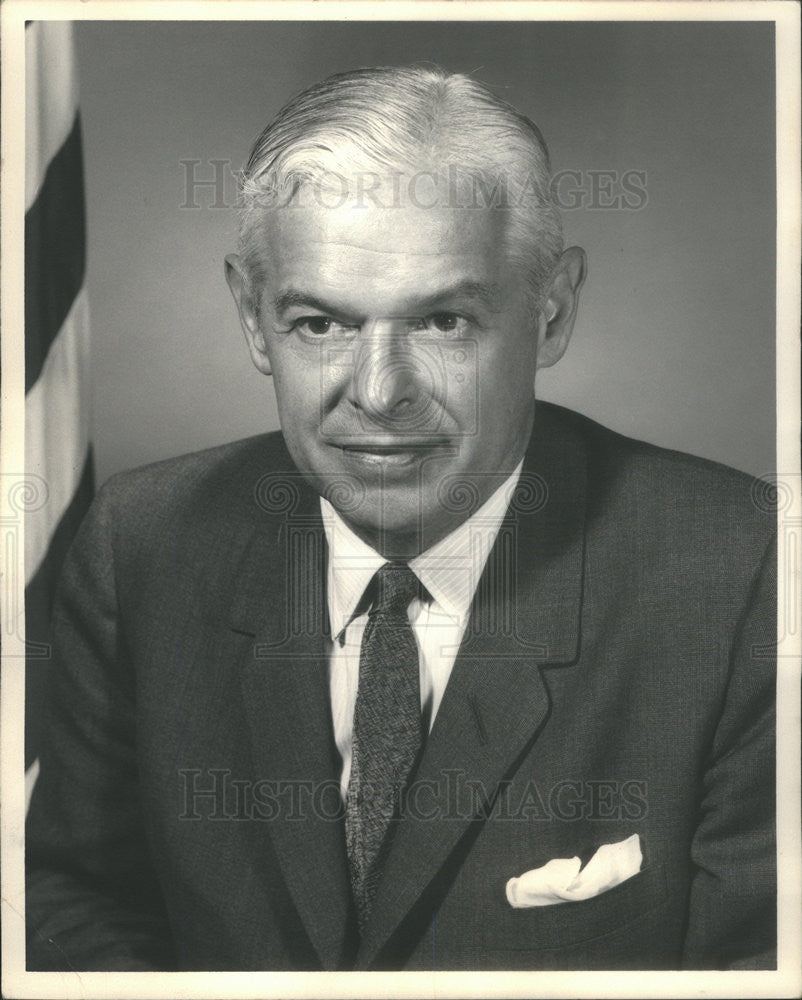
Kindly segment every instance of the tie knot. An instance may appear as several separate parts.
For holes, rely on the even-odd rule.
[[[373,579],[374,588],[374,597],[371,614],[384,613],[394,615],[404,615],[413,599],[424,596],[424,590],[419,579],[405,562],[387,562],[377,571]]]

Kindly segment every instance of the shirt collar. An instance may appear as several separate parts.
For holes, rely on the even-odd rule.
[[[349,623],[366,588],[376,572],[386,561],[382,556],[358,537],[346,524],[328,501],[321,496],[320,506],[328,547],[327,594],[331,636],[336,638]]]
[[[446,614],[462,619],[467,615],[478,583],[519,479],[523,463],[522,459],[514,471],[475,513],[432,547],[411,560],[409,564],[433,598]],[[321,513],[328,545],[327,597],[332,636],[337,637],[353,618],[357,606],[373,576],[386,560],[353,532],[327,500],[320,497]]]

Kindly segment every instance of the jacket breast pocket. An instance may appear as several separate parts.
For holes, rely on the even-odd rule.
[[[606,936],[625,927],[656,908],[665,900],[667,892],[665,867],[661,866],[645,869],[619,885],[593,898],[582,901],[519,909],[508,906],[500,914],[497,910],[484,926],[483,943],[491,951],[516,951],[555,950]]]

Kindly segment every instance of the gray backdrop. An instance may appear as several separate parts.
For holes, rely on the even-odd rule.
[[[77,29],[86,166],[89,246],[88,284],[94,345],[94,438],[100,482],[117,470],[277,427],[272,385],[252,368],[223,276],[222,256],[236,247],[235,184],[231,172],[242,166],[252,140],[290,95],[332,72],[368,65],[426,61],[478,75],[539,124],[551,149],[553,171],[559,174],[567,242],[585,246],[591,267],[571,348],[558,367],[540,374],[538,395],[563,403],[628,434],[715,459],[760,475],[775,468],[774,305],[775,212],[773,24],[750,23],[224,23],[84,22]],[[223,190],[208,186],[187,190],[187,178],[213,179],[216,171]]]

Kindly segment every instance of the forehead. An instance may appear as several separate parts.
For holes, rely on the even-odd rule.
[[[412,307],[417,299],[433,297],[441,288],[463,282],[500,285],[505,267],[499,250],[504,224],[502,213],[494,209],[440,206],[422,208],[411,206],[386,207],[352,202],[332,209],[319,204],[279,208],[270,213],[263,230],[266,282],[273,292],[289,287],[303,287],[321,297],[347,294],[352,303],[389,314]]]

